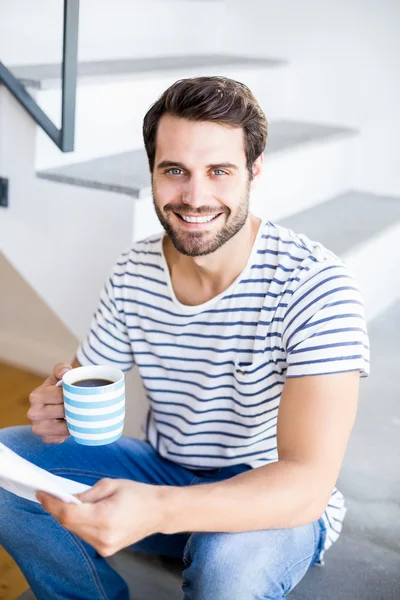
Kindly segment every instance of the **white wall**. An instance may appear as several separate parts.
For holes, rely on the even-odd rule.
[[[129,246],[132,238],[133,200],[127,196],[49,182],[35,178],[34,170],[35,126],[29,117],[4,87],[0,87],[0,175],[9,178],[9,207],[0,209],[0,250],[27,282],[42,298],[74,335],[80,338],[85,332],[98,299],[99,292],[109,271],[120,253]]]
[[[209,52],[219,44],[225,6],[223,1],[199,1],[185,2],[177,0],[80,0],[79,57],[81,61],[127,57],[152,56],[204,52],[205,46]],[[9,65],[57,62],[61,61],[61,51],[63,0],[1,0],[0,5],[0,60]]]
[[[400,151],[400,85],[399,68],[400,46],[400,0],[336,0],[332,2],[321,2],[317,0],[247,0],[229,0],[225,28],[226,50],[251,54],[280,56],[288,59],[291,65],[288,107],[290,117],[354,126],[362,132],[356,180],[358,186],[371,191],[400,195],[400,170],[396,164]]]

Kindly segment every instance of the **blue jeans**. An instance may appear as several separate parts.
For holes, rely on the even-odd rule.
[[[321,540],[318,522],[295,528],[236,533],[200,533],[151,536],[132,546],[132,550],[166,556],[184,558],[183,587],[185,600],[228,600],[283,599],[301,579],[315,560]],[[126,583],[92,547],[64,528],[38,504],[18,497],[0,488],[0,542],[19,565],[33,591],[39,599],[126,600],[130,597]],[[147,442],[125,437],[109,445],[95,447],[78,445],[71,438],[60,445],[45,445],[29,426],[0,429],[0,441],[25,458],[55,474],[91,485],[105,477],[121,478],[154,484],[184,486],[226,479],[249,469],[244,465],[199,472],[187,469],[160,457]]]

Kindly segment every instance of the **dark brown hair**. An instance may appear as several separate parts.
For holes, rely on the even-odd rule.
[[[264,113],[249,88],[244,84],[222,76],[190,78],[179,80],[169,87],[151,107],[145,115],[143,123],[143,137],[151,172],[153,172],[155,159],[158,124],[162,116],[167,114],[193,121],[210,121],[233,127],[243,128],[244,133],[246,160],[247,167],[251,174],[253,164],[260,154],[264,151],[267,137],[267,121]]]

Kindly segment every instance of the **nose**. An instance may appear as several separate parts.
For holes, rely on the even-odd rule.
[[[196,208],[200,207],[206,204],[208,199],[210,199],[210,196],[207,183],[201,176],[192,175],[187,182],[183,191],[182,192],[182,202]]]

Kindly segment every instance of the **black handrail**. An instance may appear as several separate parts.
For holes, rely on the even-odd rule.
[[[62,76],[62,106],[61,129],[58,129],[36,102],[23,85],[0,60],[0,83],[3,83],[36,122],[60,149],[63,153],[74,151],[76,102],[76,92],[78,45],[79,9],[79,0],[64,0],[63,49]]]

